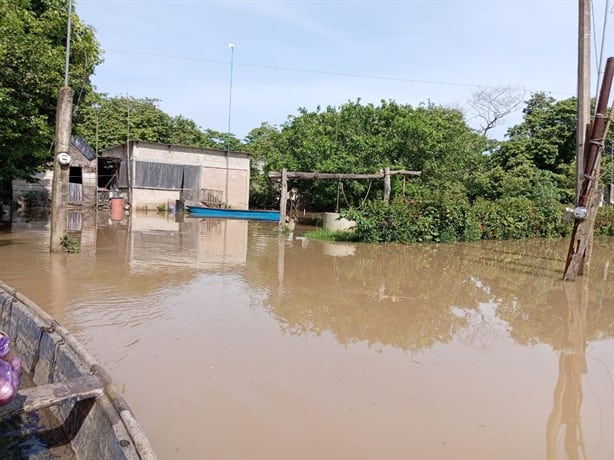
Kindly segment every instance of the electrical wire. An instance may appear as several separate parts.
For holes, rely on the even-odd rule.
[[[379,80],[400,82],[448,86],[482,89],[496,89],[501,87],[501,85],[484,85],[438,80],[424,80],[393,76],[366,74],[346,72],[318,70],[285,66],[247,63],[240,63],[235,61],[233,65],[241,67],[270,70],[332,76]],[[105,52],[166,58],[205,62],[227,65],[227,61],[207,58],[201,58],[186,56],[172,55],[114,49],[106,49]],[[569,92],[555,91],[547,91],[551,94],[569,95]]]

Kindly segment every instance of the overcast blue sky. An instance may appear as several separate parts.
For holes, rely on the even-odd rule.
[[[472,94],[479,86],[513,86],[530,92],[546,91],[559,100],[576,94],[578,0],[278,0],[76,0],[75,8],[82,21],[94,27],[106,61],[98,67],[92,80],[98,91],[109,95],[159,99],[160,108],[170,114],[191,118],[201,127],[227,132],[230,108],[230,131],[240,138],[263,122],[280,126],[302,106],[313,111],[317,107],[336,106],[359,99],[364,103],[390,100],[415,106],[426,102],[464,108]],[[607,0],[593,0],[595,19],[592,74],[596,76]],[[605,56],[614,56],[614,1],[608,3]],[[518,111],[493,135],[502,138],[506,128],[522,119]],[[232,79],[232,92],[229,43],[234,43]],[[468,113],[469,123],[477,127],[478,121]]]

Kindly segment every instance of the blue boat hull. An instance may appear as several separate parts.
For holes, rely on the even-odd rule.
[[[268,221],[278,222],[280,217],[280,211],[256,210],[224,209],[225,208],[213,208],[198,206],[186,206],[187,209],[192,216],[199,217],[222,218],[242,219]]]

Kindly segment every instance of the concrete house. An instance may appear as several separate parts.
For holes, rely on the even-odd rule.
[[[249,198],[250,158],[247,153],[210,149],[205,149],[140,141],[130,142],[103,150],[98,154],[98,201],[103,202],[116,194],[121,194],[134,210],[155,210],[161,205],[174,204],[176,200],[183,200],[187,203],[198,204],[214,207],[227,207],[239,209],[248,209]]]

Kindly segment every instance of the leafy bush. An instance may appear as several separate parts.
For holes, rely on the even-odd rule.
[[[595,234],[603,236],[614,236],[614,206],[605,206],[598,209],[595,222]]]
[[[317,230],[304,233],[307,237],[315,240],[334,241],[356,241],[356,237],[353,231],[342,231],[344,230],[331,231],[323,229],[319,229]]]
[[[71,253],[78,253],[80,250],[80,241],[74,238],[67,234],[64,234],[60,240],[60,245],[64,248],[66,252]]]
[[[493,201],[479,199],[472,205],[463,199],[443,194],[437,197],[421,198],[415,201],[403,200],[395,200],[390,204],[374,201],[366,203],[362,208],[342,212],[343,217],[356,221],[354,236],[356,240],[368,242],[401,242],[405,243],[426,241],[447,242],[461,241],[517,239],[536,237],[555,237],[565,235],[568,231],[567,227],[561,222],[562,206],[555,201],[543,201],[543,207],[526,197],[508,197]]]

